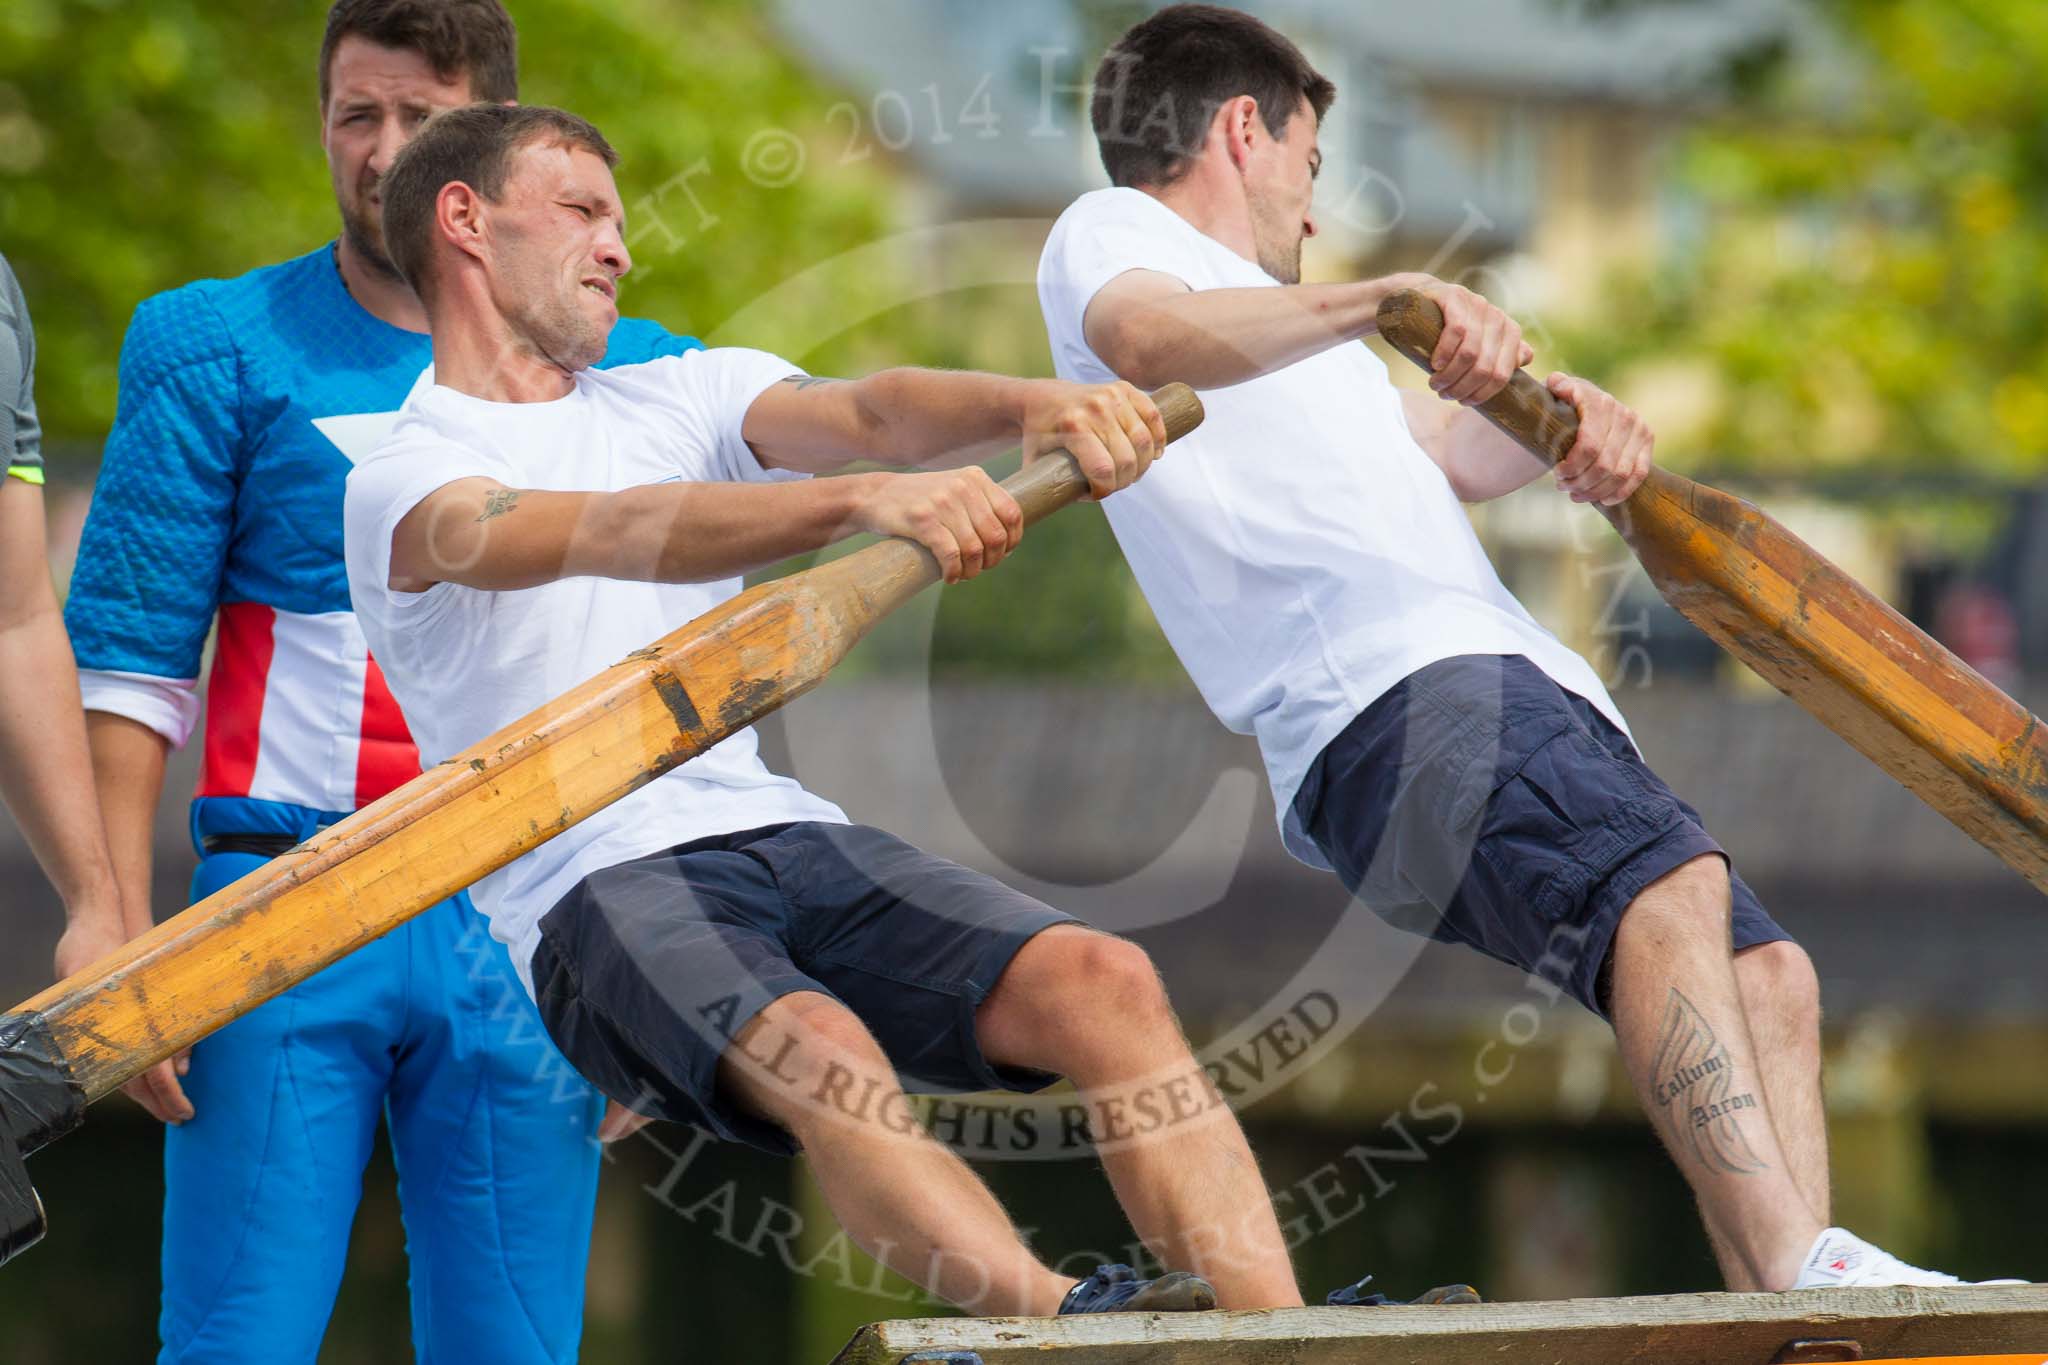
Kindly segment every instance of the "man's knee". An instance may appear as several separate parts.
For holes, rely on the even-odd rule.
[[[1134,942],[1080,926],[1061,926],[1039,933],[1017,954],[984,1007],[1001,1016],[998,1025],[1006,1032],[1024,1030],[1041,1040],[1067,1045],[1172,1020],[1164,986],[1148,954]]]
[[[796,992],[773,1001],[739,1031],[720,1058],[719,1082],[742,1107],[797,1131],[821,1104],[828,1105],[848,1095],[873,1097],[880,1086],[895,1087],[894,1073],[881,1046],[859,1017],[841,1003],[817,992]]]
[[[1750,947],[1736,954],[1735,967],[1747,1011],[1753,1022],[1767,1017],[1780,1021],[1781,1041],[1790,1042],[1806,1037],[1817,1037],[1821,1014],[1820,990],[1817,972],[1808,953],[1794,942],[1779,940]]]
[[[1726,860],[1718,854],[1703,854],[1675,867],[1643,888],[1629,906],[1625,918],[1637,919],[1639,927],[1652,919],[1668,924],[1680,923],[1710,928],[1726,936],[1732,913],[1731,882]]]

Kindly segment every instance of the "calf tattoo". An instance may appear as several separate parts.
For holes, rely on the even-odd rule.
[[[1754,1123],[1752,1112],[1759,1108],[1754,1091],[1735,1089],[1739,1083],[1727,1050],[1707,1021],[1683,994],[1673,987],[1658,1048],[1649,1072],[1651,1095],[1681,1154],[1688,1152],[1708,1170],[1745,1175],[1769,1169],[1752,1148],[1744,1129],[1745,1118]]]

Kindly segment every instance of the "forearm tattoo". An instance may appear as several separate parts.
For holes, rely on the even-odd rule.
[[[1675,987],[1670,992],[1666,1021],[1649,1075],[1651,1094],[1656,1109],[1665,1119],[1681,1156],[1688,1153],[1708,1170],[1749,1175],[1769,1168],[1756,1154],[1745,1132],[1745,1124],[1758,1122],[1759,1102],[1753,1090],[1737,1088],[1749,1083],[1736,1076],[1729,1054],[1705,1018]]]
[[[521,490],[511,489],[496,489],[487,494],[484,510],[474,519],[478,524],[501,516],[513,510],[521,495]]]

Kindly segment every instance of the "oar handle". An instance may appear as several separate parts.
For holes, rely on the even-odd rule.
[[[1477,408],[1483,416],[1525,448],[1553,466],[1563,460],[1576,440],[1578,425],[1575,410],[1523,370],[1518,370],[1504,390]],[[1400,290],[1384,298],[1377,311],[1378,331],[1394,348],[1427,372],[1433,372],[1432,359],[1445,325],[1442,313],[1435,301],[1414,290]]]
[[[1002,486],[1018,502],[1027,526],[1089,492],[1089,484],[1072,456],[1063,459],[1043,458],[1003,482]],[[1180,439],[1200,425],[1204,416],[1203,406],[1193,389],[1182,383],[1168,383],[1150,395],[1165,421],[1169,442]]]

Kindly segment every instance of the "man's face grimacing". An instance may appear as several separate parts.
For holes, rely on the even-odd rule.
[[[347,242],[365,263],[393,279],[398,277],[384,246],[378,185],[399,151],[431,114],[472,103],[469,76],[442,79],[423,55],[413,50],[385,47],[353,34],[337,44],[329,68],[329,97],[322,111],[322,141]]]
[[[1283,285],[1300,283],[1303,241],[1317,233],[1312,211],[1315,182],[1321,167],[1317,120],[1311,103],[1304,97],[1281,138],[1259,137],[1246,171],[1246,191],[1250,208],[1258,265]],[[1255,120],[1263,132],[1263,119]]]
[[[631,268],[618,192],[610,169],[598,155],[580,147],[541,140],[515,150],[499,200],[487,208],[490,290],[494,308],[537,356],[570,373],[595,365],[605,354],[609,334],[617,319],[617,281]]]

